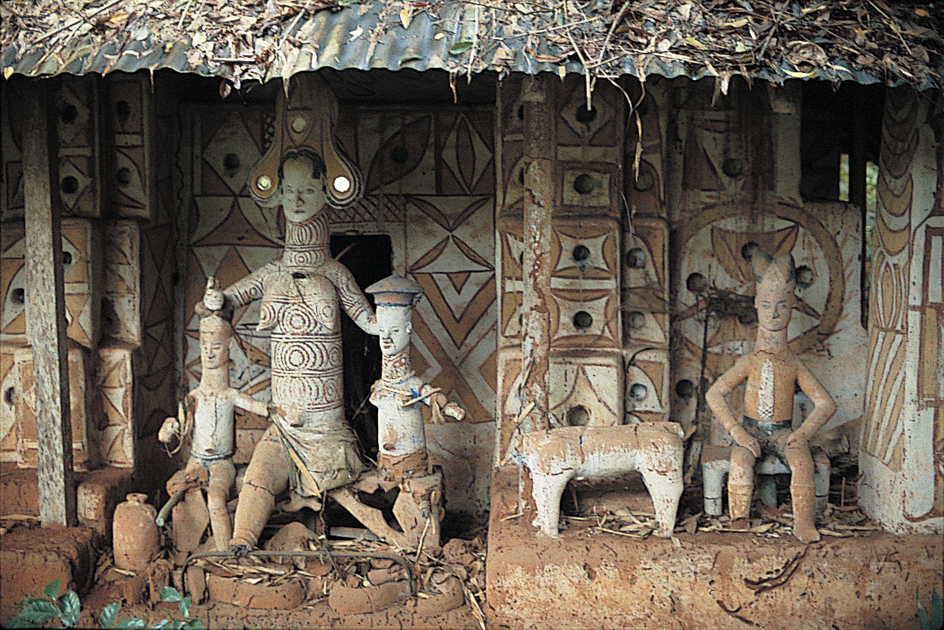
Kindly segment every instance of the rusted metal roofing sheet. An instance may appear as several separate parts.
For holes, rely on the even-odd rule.
[[[621,75],[703,78],[718,77],[725,92],[728,80],[737,75],[780,83],[791,78],[911,85],[919,90],[943,86],[940,37],[934,29],[920,25],[942,18],[922,8],[899,10],[892,17],[873,2],[834,0],[800,8],[797,3],[736,0],[701,4],[695,0],[640,0],[636,2],[503,2],[366,0],[352,5],[349,0],[243,2],[239,5],[223,0],[160,2],[133,0],[61,0],[84,6],[80,19],[73,16],[43,31],[42,18],[27,14],[25,2],[0,3],[3,75],[41,76],[67,73],[80,75],[167,69],[229,79],[237,89],[247,80],[266,81],[320,68],[445,70],[460,75],[481,71],[575,73],[614,78]],[[911,54],[891,55],[866,37],[876,34]],[[867,38],[843,45],[849,31]]]

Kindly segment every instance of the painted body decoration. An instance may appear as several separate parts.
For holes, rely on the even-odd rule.
[[[323,163],[314,152],[303,150],[286,154],[280,174],[283,210],[287,219],[285,248],[281,259],[266,265],[226,290],[227,303],[237,307],[261,299],[259,330],[271,330],[271,385],[273,409],[270,426],[253,453],[237,509],[232,546],[241,551],[253,547],[273,507],[275,496],[290,486],[294,505],[317,507],[325,491],[353,482],[363,470],[355,435],[344,417],[341,333],[341,309],[368,334],[376,334],[376,323],[370,304],[358,288],[351,273],[330,256],[328,223],[324,214]]]

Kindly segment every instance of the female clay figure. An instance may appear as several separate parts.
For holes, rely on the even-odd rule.
[[[340,307],[368,334],[377,334],[373,311],[348,270],[330,256],[328,223],[325,215],[324,162],[314,151],[304,148],[285,152],[279,170],[282,205],[286,220],[285,248],[280,259],[268,264],[224,291],[228,305],[239,306],[261,298],[259,330],[271,330],[271,362],[272,422],[253,453],[239,498],[230,548],[239,552],[252,549],[274,506],[276,496],[291,485],[294,502],[313,507],[320,507],[320,497],[328,490],[353,482],[363,469],[356,445],[356,437],[344,417]]]
[[[236,475],[232,457],[234,449],[234,412],[237,407],[262,415],[267,413],[267,405],[229,386],[229,346],[232,330],[230,323],[220,315],[219,310],[208,310],[203,313],[199,326],[202,370],[199,386],[187,395],[183,404],[186,416],[192,424],[193,435],[189,459],[185,468],[171,477],[167,484],[169,494],[198,487],[205,489],[216,550],[225,551],[228,547],[232,529],[227,503]],[[173,417],[166,419],[158,434],[159,440],[167,444],[176,435],[189,432]],[[208,282],[204,305],[210,309],[214,291],[218,293],[215,281],[211,276]]]
[[[712,411],[735,441],[731,451],[728,490],[732,526],[741,527],[749,516],[754,480],[755,460],[771,452],[791,469],[791,489],[795,536],[805,544],[821,539],[814,523],[815,488],[813,463],[808,442],[836,411],[836,404],[825,389],[788,346],[787,331],[795,301],[796,271],[792,254],[782,254],[774,260],[762,253],[756,253],[751,261],[758,279],[755,300],[759,324],[756,340],[752,351],[741,358],[713,384],[706,394],[706,400]],[[797,384],[816,406],[798,429],[792,432],[793,398]],[[737,422],[724,397],[746,379],[743,422]]]

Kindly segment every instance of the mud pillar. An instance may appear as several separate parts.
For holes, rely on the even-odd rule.
[[[521,422],[522,433],[548,428],[548,408],[550,345],[550,288],[551,218],[554,188],[554,131],[552,77],[540,75],[525,80],[523,100],[524,128],[524,228],[522,322],[521,356],[522,360],[522,387],[521,400],[522,410],[530,409]]]
[[[525,79],[522,99],[524,164],[523,185],[524,200],[523,211],[521,377],[519,429],[522,434],[549,428],[550,324],[550,287],[551,217],[554,196],[553,119],[551,111],[553,104],[551,80],[545,75]],[[522,467],[519,472],[519,506],[530,520],[534,509],[529,471]]]
[[[39,507],[42,526],[55,525],[71,526],[76,524],[76,497],[73,473],[71,426],[67,353],[61,225],[58,208],[53,207],[51,191],[56,172],[55,152],[52,148],[52,124],[48,81],[29,83],[25,103],[23,140],[27,288],[26,294],[27,338],[33,352],[34,390],[38,444]]]
[[[868,514],[896,533],[941,533],[944,529],[944,383],[944,279],[944,151],[940,148],[944,126],[934,110],[937,105],[915,91],[894,89],[886,93],[878,185],[871,279],[866,415],[863,419],[859,458],[862,475],[859,485],[859,503]]]

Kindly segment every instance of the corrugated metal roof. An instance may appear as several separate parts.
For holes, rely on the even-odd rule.
[[[132,0],[112,0],[111,6],[132,5],[122,16],[125,21],[109,40],[101,35],[112,25],[110,21],[79,20],[52,36],[24,30],[3,39],[2,67],[5,78],[13,74],[40,76],[68,73],[80,75],[167,69],[230,79],[237,88],[246,80],[266,81],[320,68],[372,70],[437,69],[463,74],[485,71],[536,73],[585,73],[585,60],[595,75],[608,76],[721,77],[724,83],[735,74],[780,83],[790,78],[812,78],[863,83],[910,84],[919,90],[944,85],[940,70],[924,70],[915,76],[889,71],[889,63],[866,66],[853,58],[837,56],[800,71],[785,54],[778,62],[755,63],[749,67],[727,64],[727,70],[716,70],[706,47],[695,38],[669,34],[668,45],[688,46],[688,54],[639,45],[619,47],[604,60],[602,53],[596,64],[590,51],[606,47],[615,31],[605,20],[614,21],[611,3],[598,1],[575,20],[572,10],[563,21],[560,13],[548,9],[550,3],[515,3],[516,10],[496,3],[459,1],[426,3],[371,0],[342,7],[333,2],[321,2],[316,13],[294,11],[295,18],[271,19],[268,31],[259,29],[261,11],[248,11],[215,21],[209,19],[191,32],[173,28],[183,3],[143,3]],[[628,28],[644,33],[654,30],[652,20],[640,19]],[[673,8],[685,9],[683,2],[656,2],[664,16]],[[5,22],[16,3],[3,3]],[[251,23],[257,35],[237,27],[242,23]],[[578,33],[580,46],[571,33]],[[652,0],[638,5],[653,6]]]

